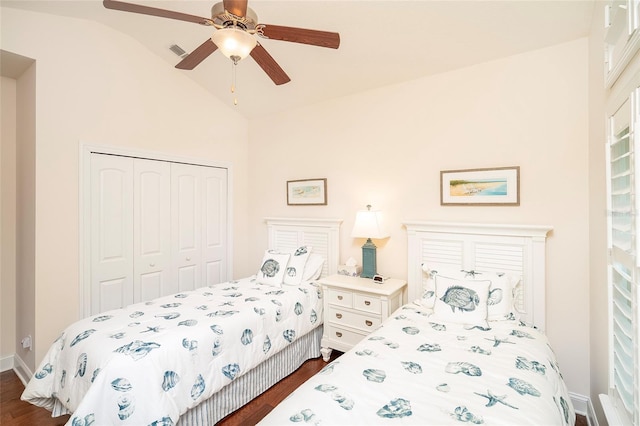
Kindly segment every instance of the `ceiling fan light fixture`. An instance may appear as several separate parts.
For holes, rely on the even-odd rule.
[[[230,27],[216,30],[211,38],[220,51],[228,58],[237,57],[240,59],[247,57],[256,45],[257,41],[255,37],[249,33],[236,27]]]

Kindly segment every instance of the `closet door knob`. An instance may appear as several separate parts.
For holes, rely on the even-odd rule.
[[[150,263],[150,267],[155,267],[155,263]]]
[[[191,258],[190,257],[186,257],[186,261],[191,261]]]

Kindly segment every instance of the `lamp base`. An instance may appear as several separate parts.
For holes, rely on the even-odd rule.
[[[362,273],[359,275],[364,278],[372,278],[376,273],[377,266],[376,263],[376,246],[369,237],[362,247]]]

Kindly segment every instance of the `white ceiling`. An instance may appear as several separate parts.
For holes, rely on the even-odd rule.
[[[259,39],[261,43],[291,78],[291,82],[277,87],[251,58],[240,61],[237,70],[237,111],[249,119],[379,87],[394,84],[576,39],[588,35],[596,0],[502,0],[437,1],[425,0],[404,1],[340,0],[311,1],[305,0],[249,0],[249,6],[256,12],[261,23],[340,32],[341,44],[338,50],[280,41]],[[3,6],[94,20],[131,36],[164,59],[170,68],[181,60],[167,48],[176,43],[189,53],[208,38],[214,29],[187,22],[104,9],[100,0],[1,0]],[[232,63],[217,50],[193,71],[182,71],[220,99],[232,106],[233,98],[230,92]],[[197,0],[149,1],[125,0],[130,2],[207,17],[215,0]]]

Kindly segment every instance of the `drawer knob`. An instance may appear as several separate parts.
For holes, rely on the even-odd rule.
[[[336,317],[339,319],[343,318],[342,317],[342,314],[340,313],[336,313]]]
[[[342,300],[343,298],[343,296],[339,295],[337,297],[338,300]]]
[[[363,303],[367,306],[368,306],[372,303],[370,301],[366,301]]]
[[[341,336],[342,338],[342,333],[340,332],[336,332],[336,336],[340,338]]]
[[[365,323],[367,326],[372,326],[372,321],[368,320],[366,320]]]

